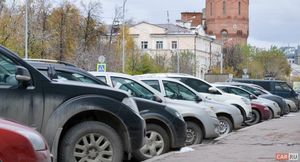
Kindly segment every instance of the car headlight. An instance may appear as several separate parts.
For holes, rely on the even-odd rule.
[[[21,130],[23,131],[16,131],[19,133],[23,136],[27,138],[29,140],[33,147],[36,151],[46,150],[46,144],[43,138],[38,134],[34,132],[26,131]]]
[[[251,104],[249,99],[243,98],[241,98],[243,102],[247,105],[250,105]]]
[[[179,112],[172,108],[167,107],[166,110],[180,119],[184,121],[184,118],[183,117]]]
[[[138,105],[137,107],[136,103],[132,97],[127,97],[123,99],[122,102],[124,104],[131,108],[135,113],[139,114]]]

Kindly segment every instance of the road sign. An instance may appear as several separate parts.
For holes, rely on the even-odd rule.
[[[106,59],[105,56],[101,55],[98,57],[98,61],[101,63],[104,63]]]
[[[97,72],[106,72],[106,64],[97,64]]]

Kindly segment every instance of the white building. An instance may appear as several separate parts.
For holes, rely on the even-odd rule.
[[[210,66],[216,65],[220,60],[222,49],[222,44],[211,37],[207,36],[200,26],[195,30],[191,30],[187,28],[178,25],[172,24],[152,24],[145,22],[141,22],[129,28],[129,33],[134,39],[137,46],[146,53],[149,53],[152,57],[158,54],[170,56],[175,53],[185,52],[187,51],[191,53],[196,54],[196,58],[193,60],[196,64],[196,76],[204,79],[204,74],[208,72]]]

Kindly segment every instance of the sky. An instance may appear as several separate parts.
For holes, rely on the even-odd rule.
[[[293,46],[300,45],[300,0],[250,0],[250,33],[248,41],[251,44],[263,48],[268,48],[272,45],[281,46]],[[184,11],[192,11],[200,12],[205,6],[205,0],[127,0],[126,7],[126,18],[132,19],[136,22],[145,21],[152,23],[167,23],[167,10],[169,13],[170,22],[175,24],[175,20],[180,19],[180,13]],[[102,16],[106,23],[111,23],[114,13],[114,8],[123,4],[123,0],[101,0],[103,11]]]

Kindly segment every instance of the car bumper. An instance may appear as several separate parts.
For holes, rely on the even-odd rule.
[[[242,115],[241,114],[237,114],[239,115],[236,115],[232,117],[233,119],[234,129],[238,129],[241,128],[244,120]]]
[[[300,106],[299,101],[299,100],[295,98],[290,98],[287,100],[290,100],[294,102],[294,103],[289,104],[292,112],[297,112],[299,109],[299,104]]]
[[[36,157],[37,161],[35,162],[51,162],[52,161],[50,153],[48,150],[44,150],[42,151],[36,151]]]
[[[263,109],[261,112],[261,116],[262,120],[268,120],[270,117],[271,110],[270,112],[269,108],[265,107],[268,109]]]
[[[204,120],[203,123],[205,130],[205,138],[215,138],[219,136],[220,135],[219,132],[219,120],[217,118],[211,117],[210,116],[206,118],[208,119],[206,120]]]
[[[173,138],[171,148],[179,148],[184,146],[185,145],[186,137],[186,124],[184,120],[177,119],[172,122],[175,124],[172,124],[176,127],[174,127],[172,133],[173,131]]]

